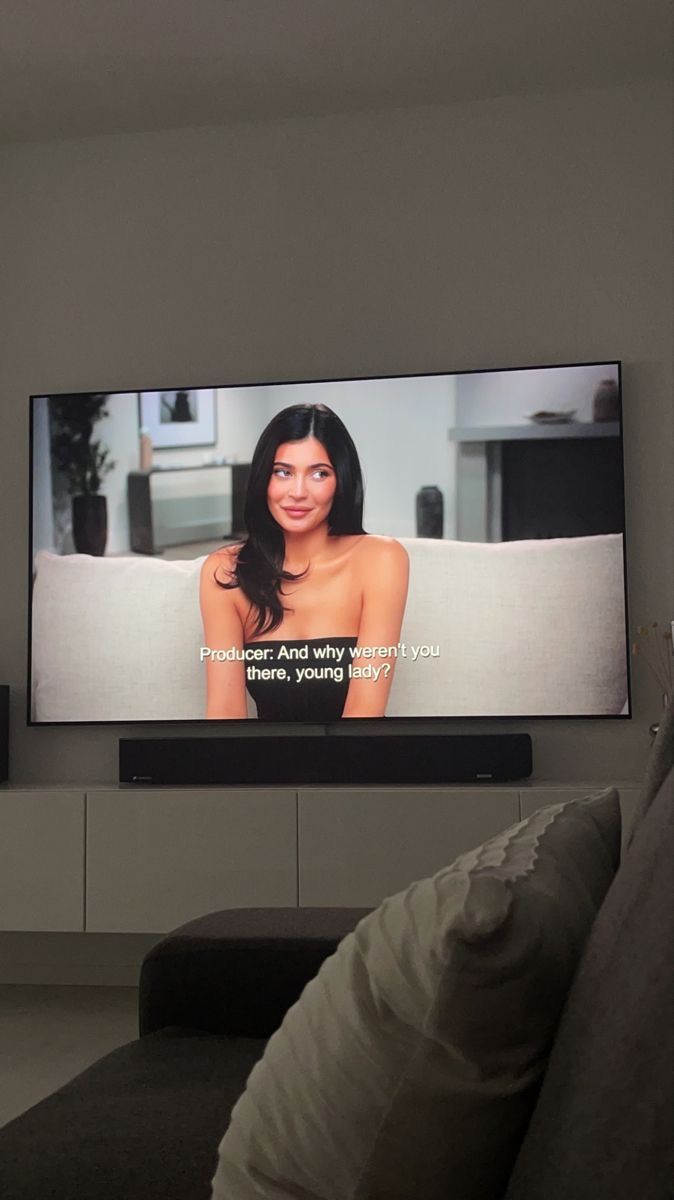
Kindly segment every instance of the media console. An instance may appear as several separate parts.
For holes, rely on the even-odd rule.
[[[394,734],[380,735],[199,737],[119,739],[119,783],[137,785],[331,785],[414,785],[505,782],[528,778],[532,772],[532,748],[529,734],[474,735]]]
[[[640,796],[640,785],[606,776],[580,782],[463,783],[458,785],[141,787],[111,784],[0,785],[0,983],[113,983],[134,986],[147,940],[204,913],[226,908],[270,906],[373,907],[418,879],[428,877],[543,806],[562,803],[616,784],[620,793],[625,839]],[[2,930],[70,936],[61,953],[60,942],[2,940]],[[143,936],[141,941],[100,941],[106,934]],[[85,939],[79,951],[70,935],[79,933]]]

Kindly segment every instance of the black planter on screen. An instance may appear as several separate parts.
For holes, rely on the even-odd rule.
[[[74,544],[78,553],[100,556],[104,555],[107,538],[107,510],[106,497],[98,494],[74,496],[72,500],[72,523]]]

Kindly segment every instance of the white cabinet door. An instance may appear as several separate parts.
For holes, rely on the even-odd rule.
[[[517,789],[493,789],[426,788],[302,789],[299,794],[298,827],[300,858],[299,905],[314,906],[376,906],[386,897],[450,864],[457,855],[476,846],[519,820],[519,802]]]
[[[182,789],[89,791],[87,797],[87,851],[86,930],[94,932],[164,932],[208,912],[229,907],[296,906],[297,895],[296,791],[245,789]]]
[[[84,793],[75,791],[7,790],[0,788],[0,930],[12,931],[82,932],[84,925]]]

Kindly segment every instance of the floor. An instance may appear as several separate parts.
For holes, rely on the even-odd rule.
[[[41,1100],[103,1055],[138,1036],[138,991],[131,987],[0,985],[0,1127]]]
[[[167,547],[157,556],[166,560],[191,560],[211,553],[227,544],[230,539],[224,537],[219,540],[196,542]]]

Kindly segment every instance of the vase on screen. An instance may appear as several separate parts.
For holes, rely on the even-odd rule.
[[[95,494],[72,496],[72,523],[73,539],[77,553],[99,556],[104,556],[107,539],[107,504],[105,495]]]

